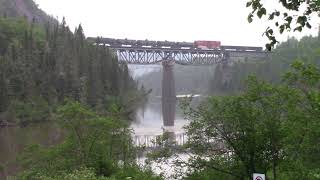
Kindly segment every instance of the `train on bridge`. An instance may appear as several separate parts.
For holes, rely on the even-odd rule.
[[[187,49],[216,50],[238,51],[246,51],[259,52],[263,51],[262,47],[244,46],[229,46],[221,45],[221,41],[211,41],[205,40],[190,42],[182,42],[164,41],[136,40],[124,39],[102,38],[93,38],[89,37],[88,40],[94,43],[105,44],[103,45],[115,47],[115,46],[122,47],[120,46],[127,47],[133,47],[154,48],[160,48],[181,49]]]

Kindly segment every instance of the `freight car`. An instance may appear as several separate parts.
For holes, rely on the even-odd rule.
[[[194,42],[194,46],[195,48],[206,49],[220,49],[221,45],[221,42],[219,41],[196,41]]]
[[[263,48],[261,47],[243,46],[221,46],[222,51],[223,50],[236,51],[263,51]]]

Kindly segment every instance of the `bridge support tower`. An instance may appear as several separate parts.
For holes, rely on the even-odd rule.
[[[230,85],[232,78],[232,65],[230,59],[229,61],[229,57],[225,58],[222,62],[221,70],[222,74],[222,83],[224,87],[224,88],[228,88]]]
[[[163,123],[165,131],[172,131],[173,129],[175,117],[176,105],[176,101],[175,82],[173,69],[175,64],[174,60],[167,60],[162,62],[163,68],[162,89],[162,105]]]

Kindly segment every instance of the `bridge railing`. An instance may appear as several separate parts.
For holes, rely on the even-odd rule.
[[[157,148],[163,146],[163,142],[160,141],[163,140],[163,135],[136,135],[134,136],[133,137],[133,143],[135,147],[152,148]],[[174,134],[169,137],[169,139],[164,139],[168,141],[169,141],[175,146],[181,146],[185,145],[188,141],[188,137],[186,133],[177,133],[179,134]],[[221,138],[216,138],[214,139],[208,139],[206,143],[211,144],[209,145],[214,149],[218,151],[222,151],[227,149],[227,146],[226,148],[225,144]]]
[[[162,139],[163,135],[136,135],[134,136],[133,137],[133,142],[134,146],[139,147],[152,148],[156,148],[161,146],[159,142]],[[184,133],[177,133],[179,134],[174,134],[173,139],[170,139],[171,141],[173,140],[174,144],[177,146],[182,146],[186,143],[188,139],[186,134]]]

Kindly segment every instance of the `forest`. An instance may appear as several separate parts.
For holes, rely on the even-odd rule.
[[[136,148],[132,139],[133,131],[129,126],[134,122],[137,109],[145,107],[150,91],[133,79],[126,64],[119,62],[115,52],[106,46],[88,42],[81,24],[74,31],[69,28],[65,19],[59,22],[42,11],[32,0],[21,1],[0,0],[0,170],[0,179],[43,180],[121,180],[126,179],[149,180],[174,179],[197,180],[251,180],[253,172],[265,174],[268,180],[320,180],[320,174],[320,44],[320,37],[306,36],[301,39],[289,38],[284,42],[277,42],[273,29],[267,28],[265,34],[270,41],[266,46],[266,50],[271,50],[268,60],[258,61],[247,58],[228,64],[228,81],[224,80],[221,66],[188,68],[180,67],[176,69],[177,93],[200,93],[206,95],[205,100],[196,106],[190,106],[192,98],[183,99],[180,103],[184,116],[190,123],[184,127],[188,140],[185,145],[179,146],[166,132],[156,142],[162,147],[144,155],[147,159],[145,167],[136,162],[144,148]],[[299,6],[306,2],[307,11],[301,16],[288,15],[287,12],[271,12],[268,20],[272,21],[277,16],[284,15],[285,24],[276,23],[281,35],[285,29],[301,31],[311,26],[308,21],[309,11],[319,11],[319,6],[311,1],[281,1],[287,11],[299,11]],[[259,0],[252,0],[247,3],[247,7],[252,8],[247,21],[252,22],[255,16],[260,18],[267,15],[267,10]],[[153,72],[138,79],[155,89],[150,94],[158,97],[161,72]],[[168,159],[174,174],[170,177],[157,173],[151,167],[151,163],[168,163]],[[293,20],[298,22],[298,27],[292,29],[290,25]],[[186,160],[181,159],[181,155],[189,156]]]
[[[319,61],[320,53],[319,49],[320,45],[319,37],[306,36],[299,40],[291,38],[277,46],[273,51],[269,59],[265,61],[253,61],[249,59],[236,62],[229,66],[230,78],[228,82],[223,82],[219,65],[215,68],[213,76],[208,81],[209,86],[207,93],[212,94],[197,107],[191,106],[192,98],[179,101],[185,116],[191,123],[185,127],[189,139],[187,145],[173,152],[170,148],[164,148],[149,155],[150,159],[156,162],[166,163],[168,158],[173,158],[175,170],[173,178],[182,177],[189,180],[204,180],[219,179],[238,180],[251,179],[254,172],[265,174],[268,179],[293,180],[307,179],[316,180],[320,178],[319,163],[319,158],[320,149],[319,145],[320,129],[319,112],[320,106],[320,70]],[[189,160],[181,160],[179,154],[188,154]],[[175,147],[173,142],[169,147]]]
[[[34,24],[29,24],[26,20],[22,19],[0,18],[1,44],[1,62],[0,66],[1,72],[1,88],[0,101],[1,125],[19,123],[23,124],[50,119],[50,115],[55,109],[55,107],[63,103],[66,98],[81,102],[84,104],[96,109],[105,109],[113,104],[125,105],[127,106],[122,113],[129,115],[134,111],[134,107],[139,98],[143,98],[143,92],[139,90],[136,82],[130,77],[127,65],[118,65],[117,57],[109,50],[104,47],[94,46],[86,42],[84,34],[81,26],[76,29],[74,33],[71,32],[64,21],[60,24],[49,24],[44,27]]]
[[[7,162],[1,162],[1,177],[5,176],[14,175],[19,179],[67,179],[71,177],[76,179],[89,177],[93,179],[103,175],[112,178],[124,176],[154,176],[149,172],[144,172],[131,161],[134,156],[130,147],[126,147],[131,144],[128,126],[133,119],[135,110],[141,106],[146,99],[146,92],[138,87],[138,83],[131,78],[126,64],[119,64],[115,53],[103,46],[93,45],[86,41],[81,25],[72,33],[64,20],[60,23],[48,23],[44,25],[29,21],[25,18],[0,17],[0,125],[2,130],[12,127],[33,127],[47,122],[53,128],[58,128],[57,132],[65,138],[50,148],[45,145],[35,146],[31,143],[16,153],[17,157]],[[106,146],[114,146],[110,151],[102,151]],[[123,160],[125,166],[118,166],[116,162]],[[17,174],[17,168],[22,169],[21,174]],[[17,142],[11,142],[13,147]],[[118,138],[124,138],[120,142]]]

